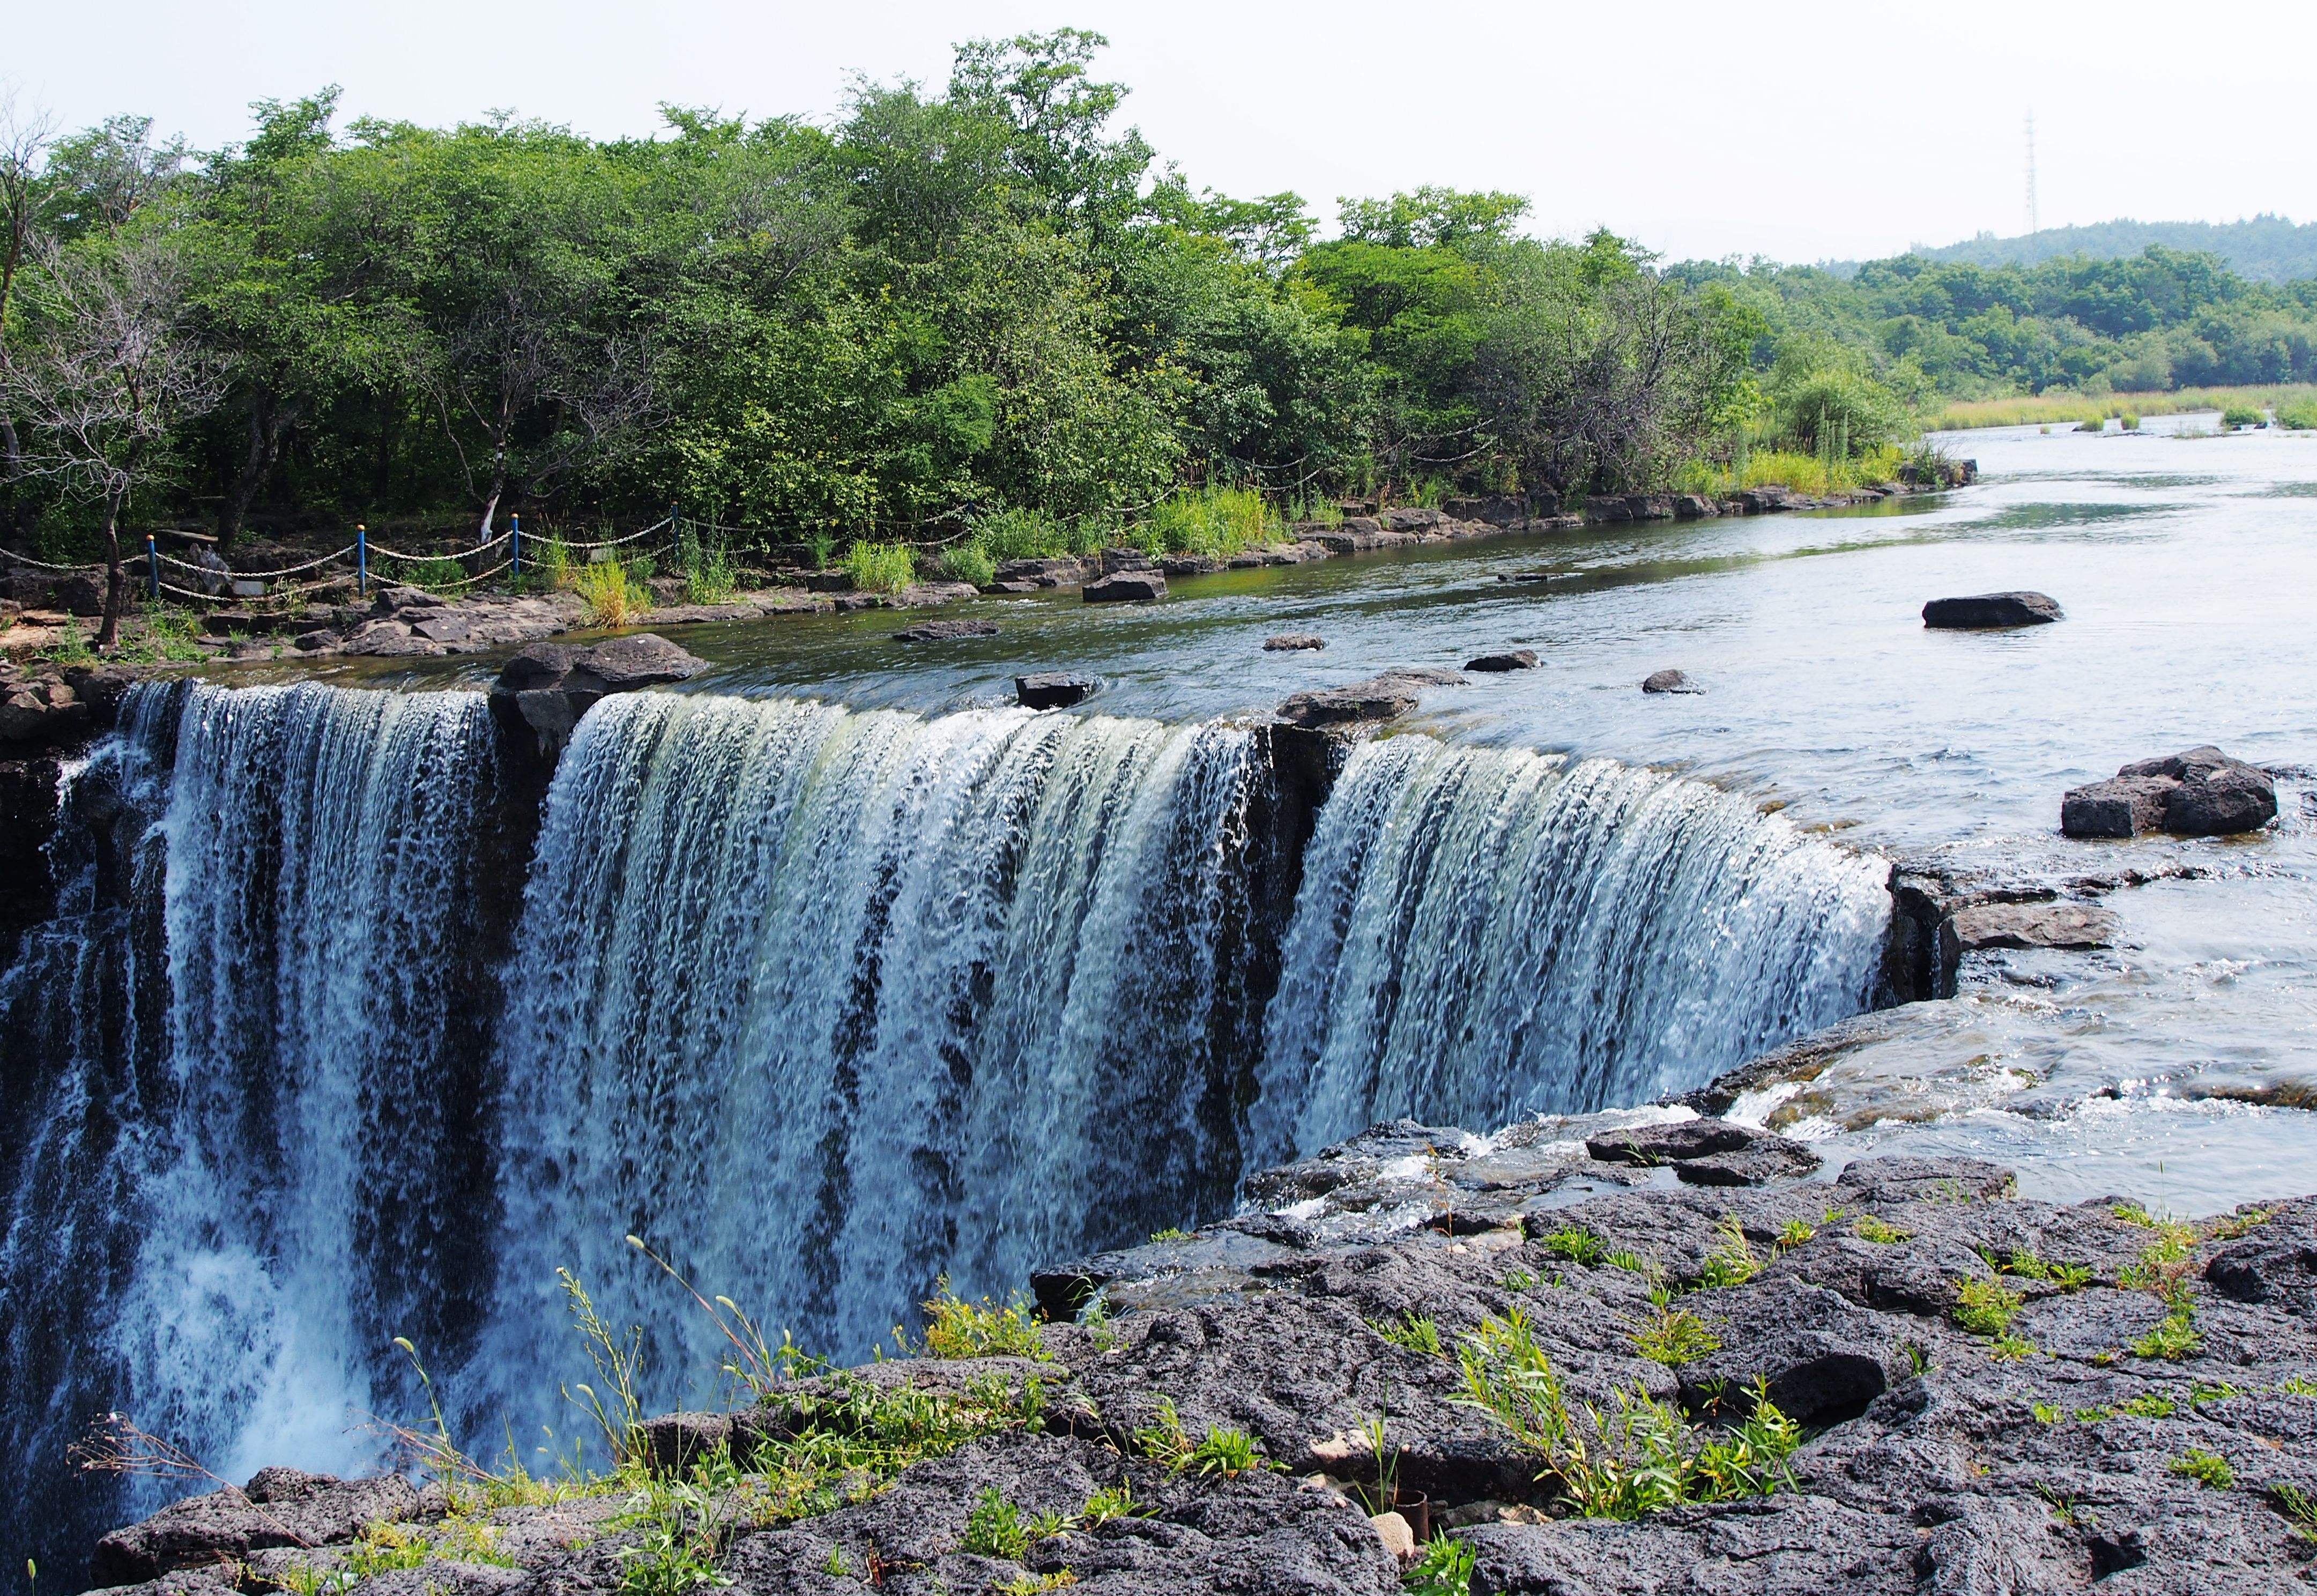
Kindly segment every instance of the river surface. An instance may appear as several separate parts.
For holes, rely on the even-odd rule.
[[[1977,487],[1852,511],[1584,528],[1177,580],[1163,605],[1091,608],[1061,593],[970,608],[1000,623],[997,636],[916,646],[892,641],[896,617],[881,611],[684,629],[675,634],[714,666],[686,689],[936,713],[1010,702],[1010,676],[1033,668],[1090,671],[1105,685],[1087,710],[1177,722],[1264,711],[1291,692],[1513,647],[1535,650],[1540,668],[1434,691],[1399,725],[1458,743],[1607,757],[1697,776],[1858,848],[2062,885],[2083,874],[2193,873],[2106,894],[2124,929],[2112,952],[1972,961],[1956,1002],[1915,1006],[1849,1058],[1829,1112],[1793,1125],[1838,1161],[1872,1150],[1977,1151],[2018,1166],[2029,1191],[2060,1197],[2128,1190],[2193,1213],[2317,1187],[2317,1116],[2288,1105],[2317,1095],[2317,437],[2269,431],[2211,436],[2212,417],[2152,418],[2137,436],[2009,427],[1939,439],[1982,468]],[[2074,842],[2055,833],[2060,794],[2127,762],[2205,741],[2281,773],[2279,823],[2251,840]],[[1927,597],[2016,587],[2051,592],[2068,612],[2063,623],[2003,632],[1932,632],[1919,619]],[[488,676],[469,659],[336,677],[435,686]],[[1705,689],[1695,696],[1642,695],[1642,676],[1678,667]],[[1324,652],[1264,652],[1265,637],[1291,630],[1321,633]],[[1540,585],[1498,578],[1542,569],[1563,579]]]

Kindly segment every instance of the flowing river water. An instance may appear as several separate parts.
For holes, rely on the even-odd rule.
[[[210,685],[145,690],[77,781],[90,824],[58,841],[74,888],[1,984],[11,1137],[0,1282],[0,1408],[28,1505],[65,1538],[112,1512],[55,1461],[90,1410],[119,1404],[242,1475],[266,1461],[352,1469],[375,1453],[363,1415],[417,1411],[396,1335],[419,1343],[471,1433],[565,1422],[552,1388],[577,1371],[555,1269],[573,1268],[659,1358],[660,1402],[694,1395],[702,1327],[622,1241],[635,1231],[808,1345],[857,1358],[939,1278],[1002,1295],[1034,1263],[1226,1213],[1239,1176],[1400,1113],[1484,1132],[1516,1116],[1645,1102],[1859,1012],[1874,998],[1891,858],[2054,884],[2114,876],[2115,948],[1970,963],[1959,997],[1858,1018],[1828,1076],[1740,1106],[1843,1159],[1890,1149],[1976,1152],[2016,1165],[2030,1194],[2131,1193],[2187,1213],[2316,1186],[2317,949],[2316,439],[2267,433],[2196,438],[2193,417],[2129,437],[2012,430],[1948,440],[1982,462],[1978,488],[1850,512],[1585,529],[1182,580],[1164,605],[1096,609],[1058,594],[980,606],[997,636],[910,646],[880,612],[684,629],[713,668],[677,691],[606,701],[565,752],[535,836],[507,837],[478,661],[219,674]],[[2207,740],[2284,773],[2279,824],[2241,841],[2072,843],[2055,835],[2060,792],[2129,760]],[[1288,858],[1259,716],[1292,691],[1518,646],[1542,665],[1444,689],[1352,758]],[[1924,598],[2009,587],[2053,593],[2067,621],[2017,632],[1928,632]],[[1090,671],[1104,689],[1072,715],[1010,708],[1015,672]],[[1702,685],[1697,695],[1642,695],[1640,678],[1671,666]],[[1320,632],[1324,652],[1264,652],[1281,631]]]

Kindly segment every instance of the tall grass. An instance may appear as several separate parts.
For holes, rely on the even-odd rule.
[[[2317,396],[2294,402],[2280,404],[2277,411],[2277,425],[2282,427],[2294,430],[2317,430]]]
[[[631,567],[617,560],[600,560],[583,565],[572,586],[586,605],[587,623],[603,629],[625,626],[651,605],[651,594]]]
[[[1154,507],[1136,532],[1135,542],[1150,552],[1189,554],[1219,559],[1284,536],[1284,530],[1266,500],[1251,489],[1212,487],[1179,493]]]
[[[2317,384],[2184,389],[2176,391],[2102,395],[2053,390],[2041,395],[1951,402],[1927,420],[1931,430],[1964,430],[1982,427],[2033,425],[2068,425],[2133,415],[2143,417],[2224,410],[2233,407],[2283,410],[2306,406],[2317,412]]]
[[[982,516],[975,523],[975,539],[996,563],[1018,559],[1047,559],[1098,552],[1112,528],[1102,517],[1087,516],[1067,524],[1042,510],[1016,506]]]
[[[847,551],[844,567],[857,589],[867,592],[893,594],[900,592],[915,580],[915,562],[913,553],[906,544],[876,542],[855,541]]]
[[[1813,497],[1856,490],[1868,485],[1897,480],[1902,459],[1898,449],[1886,445],[1848,459],[1785,450],[1766,449],[1744,453],[1725,468],[1697,461],[1677,474],[1675,490],[1722,498],[1749,488],[1779,487]]]
[[[944,550],[938,562],[938,569],[944,577],[978,587],[986,586],[996,578],[996,563],[989,551],[979,539],[971,539]]]

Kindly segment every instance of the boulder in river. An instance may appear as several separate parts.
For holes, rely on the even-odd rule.
[[[1463,668],[1469,671],[1500,673],[1538,668],[1538,658],[1534,650],[1525,649],[1483,655],[1466,661]]]
[[[1947,921],[1946,934],[1953,938],[1956,951],[2041,948],[2087,950],[2108,946],[2116,925],[2115,914],[2096,906],[2067,901],[1994,902],[1973,905],[1956,910]]]
[[[1092,695],[1099,686],[1098,677],[1071,673],[1035,673],[1016,677],[1015,682],[1017,702],[1023,706],[1037,710],[1067,707],[1078,704]]]
[[[2171,756],[2126,764],[2113,778],[2070,790],[2062,798],[2062,829],[2066,836],[2087,838],[2124,838],[2160,829],[2178,836],[2231,836],[2261,829],[2277,815],[2274,782],[2266,773],[2207,744]]]
[[[1704,689],[1679,669],[1667,668],[1652,673],[1642,681],[1642,690],[1648,694],[1696,695]]]
[[[1081,590],[1083,601],[1088,604],[1154,601],[1166,598],[1167,591],[1166,577],[1159,571],[1123,570],[1085,585]]]
[[[2062,619],[2062,611],[2055,600],[2039,592],[2021,590],[1937,599],[1926,603],[1921,614],[1926,627],[1937,629],[1991,629],[2049,623]]]
[[[1263,647],[1266,651],[1287,651],[1320,650],[1326,647],[1324,640],[1316,634],[1297,632],[1275,634],[1265,640]]]
[[[996,635],[999,629],[993,621],[970,619],[948,619],[921,622],[893,633],[894,641],[911,642],[950,641],[962,638]]]
[[[1434,668],[1404,668],[1338,687],[1297,693],[1284,702],[1276,712],[1283,720],[1298,726],[1317,726],[1385,721],[1416,708],[1424,686],[1465,684],[1459,674]]]
[[[586,710],[604,696],[683,680],[707,668],[707,662],[656,633],[637,633],[583,647],[539,642],[519,651],[503,668],[489,695],[494,716],[505,731],[530,730],[544,751],[559,749]]]

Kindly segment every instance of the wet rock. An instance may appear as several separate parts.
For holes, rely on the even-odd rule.
[[[926,607],[962,601],[978,596],[979,589],[970,584],[960,582],[918,582],[908,585],[886,600],[894,608]]]
[[[2205,1278],[2217,1292],[2237,1302],[2271,1306],[2302,1319],[2317,1319],[2317,1204],[2304,1202],[2286,1206],[2285,1211],[2272,1215],[2248,1237],[2217,1251],[2205,1269]]]
[[[1035,587],[1053,587],[1081,581],[1087,571],[1085,562],[1076,557],[1060,557],[1010,560],[1000,563],[996,569],[996,581],[1000,584],[1029,583]]]
[[[1758,1186],[1809,1174],[1819,1167],[1820,1160],[1801,1143],[1730,1121],[1703,1117],[1638,1126],[1589,1137],[1585,1143],[1589,1155],[1599,1161],[1648,1167],[1669,1163],[1684,1183],[1704,1186]]]
[[[1574,579],[1573,574],[1557,572],[1543,569],[1532,569],[1498,574],[1496,580],[1506,583],[1541,584]]]
[[[2070,837],[2122,838],[2161,829],[2167,802],[2179,783],[2169,777],[2114,778],[2071,790],[2062,796],[2062,833]]]
[[[1642,681],[1642,689],[1645,694],[1667,694],[1687,695],[1702,693],[1704,689],[1679,669],[1668,668],[1652,673]]]
[[[2079,951],[2109,946],[2117,922],[2109,910],[2086,904],[2060,901],[2035,903],[1990,902],[1959,910],[1946,920],[1942,935],[1952,937],[1955,952],[2002,949],[2050,948]]]
[[[1886,1156],[1860,1160],[1847,1166],[1836,1179],[1844,1198],[1871,1208],[1901,1202],[1964,1203],[2006,1197],[2017,1188],[2011,1171],[1987,1161],[1961,1157]]]
[[[2050,623],[2063,618],[2060,605],[2049,596],[2031,591],[2022,590],[1930,600],[1921,611],[1925,626],[1937,629],[1991,629]]]
[[[1167,597],[1166,576],[1158,572],[1122,571],[1085,585],[1081,590],[1082,600],[1088,604],[1156,601]]]
[[[919,623],[895,632],[893,637],[896,641],[917,642],[951,641],[962,638],[993,636],[1000,630],[995,623],[987,620],[947,619]]]
[[[2183,836],[2235,835],[2261,829],[2277,814],[2274,781],[2264,772],[2207,745],[2167,757],[2126,764],[2114,778],[2068,791],[2062,801],[2062,834],[2088,838],[2124,838],[2159,829]]]
[[[1034,673],[1016,677],[1015,683],[1017,703],[1025,707],[1039,710],[1067,707],[1078,704],[1092,695],[1100,686],[1099,677],[1072,673]]]
[[[1681,519],[1710,518],[1721,514],[1720,502],[1701,495],[1683,494],[1674,497],[1674,510],[1676,517]]]
[[[1405,668],[1339,687],[1298,693],[1284,702],[1276,712],[1283,721],[1300,727],[1387,721],[1417,707],[1424,688],[1434,686],[1464,685],[1464,677],[1454,672],[1428,668]]]
[[[2167,797],[2163,820],[2165,830],[2178,836],[2234,836],[2261,829],[2277,815],[2274,782],[2263,772],[2244,764],[2233,763],[2209,773],[2184,779]]]
[[[1493,673],[1500,673],[1537,668],[1539,661],[1535,651],[1525,649],[1480,656],[1465,662],[1464,670]]]
[[[113,1532],[98,1542],[92,1559],[92,1574],[101,1584],[123,1585],[151,1580],[171,1571],[240,1561],[255,1548],[321,1544],[351,1538],[371,1523],[407,1519],[419,1512],[419,1494],[407,1482],[393,1475],[348,1481],[281,1466],[261,1470],[243,1490],[225,1490],[177,1502],[141,1522]]]
[[[1266,640],[1263,645],[1265,651],[1284,651],[1320,650],[1326,647],[1323,638],[1312,633],[1290,632],[1276,634]]]
[[[298,634],[293,640],[293,646],[303,652],[327,652],[334,650],[341,646],[343,640],[339,633],[327,628],[318,628]]]
[[[524,649],[504,667],[489,695],[492,712],[503,730],[512,733],[528,731],[542,750],[559,749],[587,709],[604,696],[684,680],[707,668],[706,662],[658,634],[639,632],[585,647],[541,642]]]
[[[94,727],[91,708],[62,677],[38,677],[0,688],[0,745],[10,745],[16,752],[34,748],[63,746],[84,740]]]

